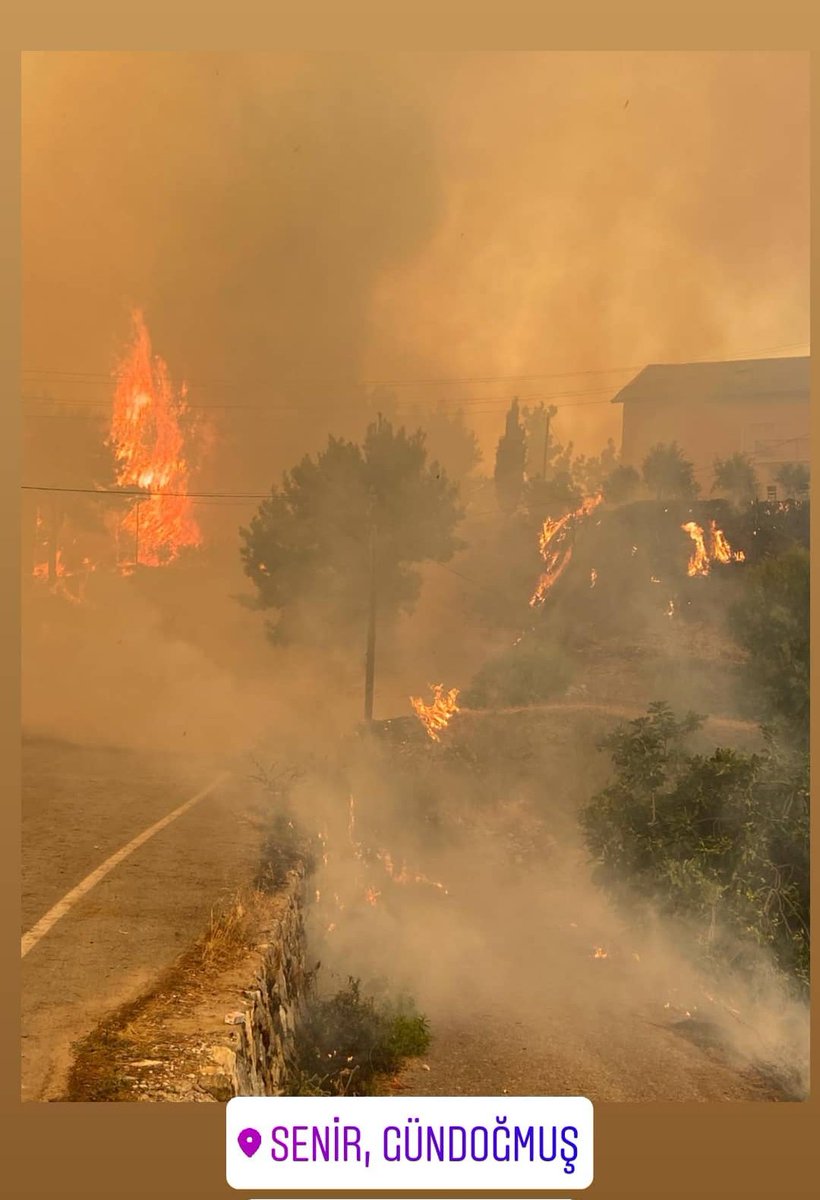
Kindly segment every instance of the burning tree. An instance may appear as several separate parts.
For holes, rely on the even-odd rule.
[[[201,536],[188,493],[190,467],[186,454],[185,424],[188,417],[184,386],[178,390],[173,387],[165,361],[153,353],[150,337],[141,312],[132,313],[133,334],[130,347],[118,367],[109,442],[116,461],[116,483],[121,488],[145,493],[132,502],[119,528],[135,548],[134,559],[144,565],[155,566],[174,561],[182,549],[201,545]]]
[[[52,590],[75,602],[82,598],[90,572],[116,566],[129,575],[136,563],[155,568],[175,561],[184,548],[198,546],[202,541],[188,492],[194,425],[185,401],[185,387],[174,388],[164,361],[153,354],[150,337],[141,312],[132,312],[132,339],[116,369],[110,420],[77,421],[56,441],[49,442],[26,431],[25,460],[35,477],[64,481],[36,493],[28,514],[33,527],[31,565],[33,578],[48,582]],[[41,397],[35,416],[64,417],[87,416],[68,403]]]
[[[428,461],[423,430],[411,434],[381,418],[369,426],[362,446],[331,437],[326,449],[313,458],[306,456],[263,501],[247,528],[240,529],[244,570],[256,588],[255,606],[278,612],[270,631],[277,640],[317,636],[322,628],[332,628],[334,634],[361,626],[375,590],[381,616],[394,616],[402,609],[410,611],[420,591],[420,576],[413,566],[426,560],[447,562],[460,546],[454,531],[461,516],[457,489],[437,463]]]
[[[81,580],[97,562],[100,546],[108,537],[106,519],[109,509],[93,491],[110,488],[114,475],[114,463],[104,443],[105,430],[102,424],[79,418],[55,440],[27,434],[24,444],[25,473],[33,479],[66,480],[66,487],[24,493],[24,512],[26,519],[26,565],[31,577],[55,585],[71,576]],[[68,406],[57,401],[44,406],[39,412],[58,419],[75,415]]]

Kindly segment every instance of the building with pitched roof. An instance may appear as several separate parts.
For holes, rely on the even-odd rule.
[[[614,397],[612,402],[623,406],[622,461],[639,469],[650,449],[658,443],[676,442],[693,464],[702,495],[708,495],[712,487],[715,458],[726,458],[737,452],[746,452],[754,461],[759,478],[761,499],[783,499],[776,475],[784,463],[809,464],[810,408],[810,360],[809,356],[731,361],[648,365]]]

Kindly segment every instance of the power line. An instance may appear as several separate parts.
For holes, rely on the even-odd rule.
[[[512,593],[503,592],[498,588],[473,579],[470,577],[443,563],[431,559],[427,561],[433,565],[457,577],[473,586],[478,588],[493,595],[502,597],[506,602],[511,598]]]
[[[444,386],[467,383],[524,382],[533,380],[586,377],[642,370],[646,363],[603,368],[523,374],[421,378],[411,379],[364,379],[333,377],[319,377],[308,380],[290,380],[288,385],[292,386],[306,383],[310,386],[385,387],[430,386]],[[82,383],[111,385],[115,374],[48,368],[32,368],[22,371],[23,376],[63,378],[67,381],[75,380]],[[190,386],[237,388],[268,387],[277,385],[271,380],[209,380],[193,378],[185,381]],[[734,352],[738,357],[766,354],[809,346],[807,340],[792,343]]]
[[[238,389],[282,386],[311,386],[367,387],[450,386],[458,384],[524,382],[547,379],[576,378],[620,373],[642,369],[643,364],[594,369],[583,369],[568,371],[525,374],[382,380],[332,377],[320,377],[307,380],[291,379],[283,381],[265,380],[223,380],[185,379],[186,386]],[[115,375],[106,375],[101,373],[35,369],[24,369],[22,375],[33,380],[44,379],[91,386],[103,385],[110,386],[115,380]]]
[[[382,381],[334,381],[349,387],[402,387],[475,383],[519,382],[554,379],[577,379],[642,370],[646,364],[542,374]],[[412,415],[421,408],[436,404],[470,409],[471,416],[492,415],[497,411],[497,406],[509,404],[511,397],[507,394],[501,396],[476,396],[440,398],[436,401],[426,398],[404,398],[392,408],[395,415]],[[208,403],[189,402],[186,398],[185,407],[192,411],[249,411],[277,415],[288,413],[305,414],[313,407],[320,411],[327,411],[327,400],[287,405]],[[38,378],[72,386],[99,387],[112,385],[114,377],[90,373],[29,370],[23,372],[30,383],[37,384]],[[544,402],[605,393],[608,399],[586,403],[608,403],[612,396],[613,385],[570,391],[566,389],[545,394],[517,397],[524,402]],[[110,410],[111,401],[72,398],[59,400],[46,396],[23,393],[21,399],[27,403],[37,403],[71,407],[93,407]],[[244,389],[282,386],[273,381],[215,381],[189,380],[191,386]],[[755,356],[810,346],[806,341],[738,353],[736,357]],[[70,415],[57,413],[25,413],[25,417],[43,419]],[[559,408],[575,407],[580,405],[558,404]],[[75,419],[84,414],[69,414]],[[335,382],[328,379],[326,387]],[[322,381],[311,382],[312,387]]]
[[[106,495],[126,497],[130,496],[145,499],[161,496],[176,498],[200,499],[257,500],[270,499],[271,493],[183,493],[164,491],[147,491],[120,489],[67,487],[40,485],[30,485],[22,484],[21,490],[51,493],[72,494],[84,494],[100,496]]]
[[[304,404],[199,404],[185,403],[185,408],[199,412],[221,412],[251,412],[278,415],[284,413],[302,414],[327,410],[328,403],[314,401]],[[447,401],[448,407],[468,408],[470,412],[480,415],[485,410],[471,407],[486,404],[494,406],[486,411],[495,413],[498,406],[508,406],[512,397],[505,396],[456,396]],[[533,403],[560,400],[566,396],[597,396],[603,394],[608,398],[597,403],[608,403],[612,395],[612,388],[587,388],[580,391],[558,391],[532,396],[516,396],[521,403]],[[110,409],[110,400],[55,400],[51,397],[23,394],[20,398],[27,403],[50,404],[60,407]],[[401,415],[412,415],[432,402],[419,397],[416,401],[406,400],[395,406],[388,406],[389,412]],[[70,418],[87,415],[78,413],[24,413],[25,417],[36,416]],[[433,402],[443,406],[442,400]],[[562,403],[562,408],[571,407]]]

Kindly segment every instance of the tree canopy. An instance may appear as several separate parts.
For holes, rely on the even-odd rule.
[[[573,478],[583,495],[588,496],[596,494],[602,490],[605,482],[619,469],[619,456],[613,439],[609,438],[599,455],[593,456],[579,455],[574,461],[572,467]]]
[[[692,463],[684,457],[683,452],[676,442],[666,444],[660,443],[653,446],[644,460],[642,467],[643,480],[657,500],[692,499],[698,495],[700,489],[694,478],[694,468]]]
[[[778,470],[775,476],[776,481],[782,486],[786,499],[798,499],[803,497],[808,493],[810,482],[810,469],[808,464],[788,462],[782,465]]]
[[[810,649],[809,638],[810,560],[808,551],[796,545],[777,557],[765,559],[746,573],[744,593],[732,609],[731,626],[735,638],[748,655],[745,670],[748,679],[766,706],[763,715],[784,721],[786,732],[800,740],[808,738]]]
[[[714,478],[712,490],[723,494],[738,507],[753,502],[757,496],[759,484],[757,473],[753,461],[747,453],[736,452],[725,459],[716,458],[714,466]]]
[[[450,405],[440,401],[431,407],[398,399],[394,393],[385,389],[377,389],[371,394],[370,401],[393,425],[418,426],[424,428],[428,453],[442,466],[450,479],[459,483],[472,473],[483,459],[477,435],[467,422],[463,407]]]
[[[566,452],[551,433],[551,424],[558,411],[555,405],[545,405],[542,400],[532,406],[524,405],[521,409],[521,422],[525,435],[525,461],[524,468],[527,478],[546,477],[553,466],[566,469],[568,462],[556,463],[556,459],[566,458]]]
[[[636,499],[641,489],[641,478],[639,473],[634,467],[622,464],[618,464],[602,481],[601,489],[607,502],[613,504],[621,504]]]
[[[394,617],[400,609],[411,609],[420,589],[420,578],[413,566],[426,560],[446,562],[460,546],[454,532],[461,515],[457,489],[437,463],[428,461],[424,431],[410,433],[381,418],[369,426],[362,445],[330,437],[326,448],[314,458],[306,455],[260,505],[249,526],[240,530],[243,568],[256,587],[255,606],[278,614],[269,629],[277,640],[320,636],[321,627],[332,625],[337,638],[340,627],[354,628],[365,620],[370,586],[372,541],[375,554],[379,613]]]
[[[497,448],[494,475],[497,499],[502,512],[509,514],[515,511],[522,497],[524,486],[527,440],[526,432],[521,420],[518,400],[514,398],[506,415],[504,433],[500,439]]]

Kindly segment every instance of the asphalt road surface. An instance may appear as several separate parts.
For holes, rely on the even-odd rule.
[[[149,985],[206,926],[213,907],[250,880],[258,863],[264,832],[264,812],[250,805],[241,767],[225,777],[226,763],[74,745],[47,740],[27,740],[23,747],[22,924],[22,1040],[21,1087],[23,1100],[52,1100],[61,1096],[70,1064],[72,1043],[86,1035],[103,1015],[133,998]],[[99,878],[92,877],[107,859],[212,784],[209,791]],[[84,880],[88,889],[72,904],[70,895]],[[49,912],[58,917],[44,932],[40,923]]]

